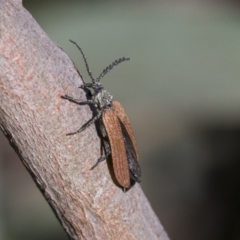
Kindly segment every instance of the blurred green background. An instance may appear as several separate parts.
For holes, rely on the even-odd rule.
[[[240,85],[240,12],[238,1],[153,1],[116,1],[112,0],[92,1],[63,0],[55,1],[25,0],[23,4],[53,41],[63,48],[76,64],[84,77],[85,81],[89,81],[81,55],[68,39],[76,41],[83,49],[87,57],[94,76],[98,76],[100,72],[114,60],[123,56],[130,56],[132,60],[117,67],[102,80],[105,87],[116,99],[122,103],[131,120],[137,140],[143,174],[141,185],[160,220],[172,240],[231,240],[240,239]],[[1,132],[0,139],[0,240],[39,239],[63,240],[67,238],[56,218],[11,147]]]

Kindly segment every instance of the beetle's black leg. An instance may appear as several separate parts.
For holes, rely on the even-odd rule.
[[[101,156],[97,161],[90,169],[91,170],[95,168],[99,163],[105,160],[106,160],[110,153],[107,155]]]
[[[94,169],[99,163],[107,159],[111,153],[111,151],[110,146],[108,141],[106,140],[107,136],[105,129],[102,123],[100,123],[100,131],[103,138],[103,146],[104,144],[105,155],[100,157],[97,161],[91,168],[90,170]]]
[[[90,89],[92,86],[92,84],[88,83],[86,83],[78,87],[84,90],[87,94],[87,97],[88,99],[92,98],[93,95]]]
[[[92,83],[85,83],[78,88],[81,88],[83,89],[90,88],[92,87]]]
[[[67,136],[72,135],[79,133],[83,131],[96,121],[96,120],[100,118],[102,114],[102,110],[101,109],[95,117],[94,117],[80,128],[80,129],[75,132],[66,134]]]
[[[94,101],[92,100],[81,101],[81,100],[74,98],[71,97],[67,95],[63,95],[65,96],[60,96],[64,99],[66,99],[77,104],[94,104]]]
[[[103,142],[105,150],[105,155],[100,157],[97,161],[90,169],[91,170],[95,168],[99,163],[107,159],[111,153],[109,143],[107,141],[103,140]]]

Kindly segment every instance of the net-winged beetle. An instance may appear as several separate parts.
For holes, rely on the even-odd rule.
[[[130,123],[130,122],[121,104],[116,101],[112,101],[112,96],[105,90],[99,80],[104,77],[113,67],[124,61],[130,60],[130,58],[120,58],[116,60],[103,70],[103,72],[95,79],[94,79],[90,70],[85,56],[82,50],[75,41],[69,40],[78,48],[82,55],[85,63],[88,74],[92,81],[92,83],[85,83],[79,87],[87,90],[94,89],[90,100],[82,101],[66,95],[61,97],[77,104],[91,104],[96,107],[96,115],[88,122],[75,132],[66,135],[73,135],[81,132],[99,119],[100,126],[100,130],[102,137],[105,154],[100,157],[91,169],[95,168],[99,163],[107,159],[111,154],[114,174],[118,183],[123,189],[125,191],[132,187],[136,182],[140,182],[141,173],[141,169],[140,169],[136,143]],[[77,73],[81,76],[79,72]]]

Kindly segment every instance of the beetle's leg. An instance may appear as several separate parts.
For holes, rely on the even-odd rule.
[[[93,96],[93,95],[90,89],[92,86],[92,84],[88,83],[86,83],[78,87],[84,90],[87,94],[88,98],[94,97]]]
[[[81,101],[81,100],[71,97],[67,95],[63,95],[65,96],[60,96],[64,99],[66,99],[77,104],[94,104],[94,101],[92,100]]]
[[[107,159],[111,153],[110,148],[110,147],[107,141],[103,140],[103,142],[105,150],[105,155],[100,157],[97,161],[90,169],[91,170],[95,168],[99,163]]]
[[[79,133],[83,131],[96,121],[96,120],[100,118],[102,114],[102,110],[101,109],[95,117],[94,117],[80,128],[80,129],[75,132],[71,133],[68,133],[67,136],[72,135]]]
[[[108,156],[106,155],[102,156],[97,160],[97,162],[89,169],[91,170],[95,168],[99,163],[107,159]]]
[[[105,129],[102,123],[100,125],[100,131],[103,138],[103,142],[105,153],[105,155],[100,157],[97,161],[91,168],[90,170],[94,169],[99,163],[107,159],[111,153],[111,151],[110,146],[108,141],[106,140],[107,136]]]
[[[85,83],[78,88],[80,88],[84,89],[88,88],[92,88],[92,83]]]

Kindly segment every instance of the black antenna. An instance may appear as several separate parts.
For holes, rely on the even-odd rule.
[[[122,58],[118,58],[120,59],[116,60],[109,65],[109,66],[105,68],[96,80],[96,82],[100,82],[98,81],[105,76],[109,71],[120,63],[124,61],[130,60],[130,58],[126,58],[124,57]]]
[[[82,55],[86,66],[89,77],[93,80],[91,81],[94,82],[96,81],[93,77],[88,65],[86,57],[82,50],[78,45],[78,44],[70,39],[69,40],[69,41],[76,45],[77,49],[78,48]]]

